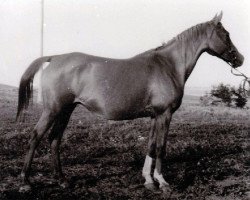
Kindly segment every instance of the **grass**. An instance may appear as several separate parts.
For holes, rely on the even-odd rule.
[[[144,161],[150,124],[150,120],[146,118],[131,121],[109,122],[93,115],[81,107],[77,107],[65,132],[61,149],[61,153],[63,169],[70,182],[70,188],[62,189],[52,180],[52,170],[49,144],[45,136],[36,153],[32,167],[31,180],[33,184],[33,190],[28,193],[19,193],[18,189],[20,185],[19,175],[23,164],[23,159],[27,146],[29,135],[37,121],[41,112],[41,106],[35,104],[28,112],[28,117],[25,123],[19,124],[14,122],[17,103],[17,89],[0,85],[0,92],[0,199],[167,199],[164,195],[158,192],[150,192],[143,187],[144,180],[141,175],[142,168]],[[172,121],[168,138],[166,158],[164,162],[163,172],[173,191],[169,199],[209,199],[213,200],[240,199],[247,199],[248,185],[246,184],[249,177],[249,158],[250,110],[246,110],[224,107],[204,107],[199,104],[199,98],[192,96],[186,96],[181,107],[175,114]]]

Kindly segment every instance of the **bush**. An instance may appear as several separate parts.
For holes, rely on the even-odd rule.
[[[205,106],[210,105],[221,105],[221,103],[228,106],[232,106],[232,104],[233,102],[235,106],[239,108],[244,108],[247,102],[247,97],[242,87],[240,85],[238,89],[236,89],[234,88],[229,85],[225,85],[222,83],[221,82],[218,86],[214,86],[211,91],[210,94],[206,94],[206,95],[200,98],[200,100],[201,104]]]
[[[242,87],[240,85],[239,87],[236,91],[233,87],[232,92],[235,95],[235,99],[234,97],[233,100],[235,103],[236,107],[243,108],[244,108],[247,102],[247,98]]]
[[[230,106],[232,101],[232,95],[233,95],[231,91],[231,89],[229,85],[225,85],[222,83],[217,86],[214,86],[212,90],[211,91],[211,96],[217,97],[217,98],[221,99],[223,103],[224,103],[228,106]]]

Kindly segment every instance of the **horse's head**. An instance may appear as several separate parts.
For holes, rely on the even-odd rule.
[[[243,63],[244,59],[243,55],[239,53],[237,49],[231,41],[229,32],[224,28],[220,21],[221,21],[222,15],[222,11],[219,16],[216,15],[209,23],[211,28],[208,35],[209,38],[208,43],[208,50],[207,52],[212,55],[216,56],[222,59],[234,68],[241,66]]]

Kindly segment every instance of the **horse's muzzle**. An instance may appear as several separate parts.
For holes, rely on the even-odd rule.
[[[236,55],[231,63],[232,67],[235,68],[239,67],[243,64],[244,60],[244,56],[242,54],[238,53],[237,56]]]

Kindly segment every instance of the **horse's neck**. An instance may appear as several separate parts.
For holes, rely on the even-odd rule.
[[[185,59],[183,60],[185,69],[185,83],[186,81],[192,72],[199,58],[203,52],[207,49],[206,42],[206,38],[202,38],[202,37],[197,40],[192,40],[194,41],[193,43],[191,39],[189,43],[188,41],[188,45],[185,46],[182,53],[183,54]]]
[[[206,44],[206,35],[195,38],[187,38],[184,40],[178,40],[165,49],[164,55],[171,55],[171,59],[175,69],[179,83],[184,87],[185,83],[193,70],[200,56],[206,49],[207,48]]]

